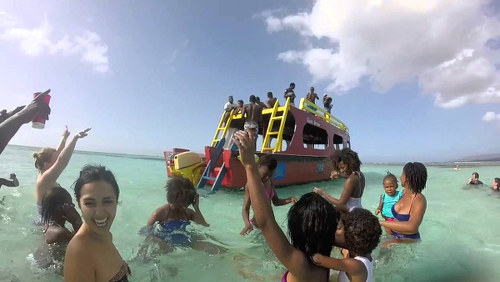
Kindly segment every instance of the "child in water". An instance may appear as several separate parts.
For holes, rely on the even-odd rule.
[[[280,206],[285,205],[291,203],[296,203],[297,201],[296,197],[291,197],[284,199],[280,199],[277,194],[274,188],[274,184],[272,180],[274,172],[277,166],[277,160],[273,157],[269,155],[262,155],[259,160],[258,169],[261,180],[264,185],[265,192],[267,197],[272,202],[274,206]],[[250,197],[247,187],[245,187],[245,194],[243,207],[242,212],[243,219],[246,226],[241,230],[240,234],[245,235],[252,231],[255,224],[255,220],[250,218],[249,213],[251,204]]]
[[[191,221],[204,226],[209,226],[199,208],[199,197],[193,185],[188,179],[181,177],[175,177],[168,180],[167,185],[167,203],[154,211],[147,222],[147,227],[152,227],[157,221],[158,223],[152,234],[156,237],[169,242],[173,246],[186,246],[191,245],[191,239],[185,230]],[[192,205],[194,210],[188,207]]]
[[[383,180],[383,185],[385,192],[380,198],[380,202],[378,207],[375,212],[375,216],[382,212],[382,217],[387,221],[394,221],[394,217],[392,213],[392,208],[401,198],[403,194],[402,191],[397,191],[398,185],[397,177],[388,171],[386,175]],[[388,228],[385,228],[386,234],[391,235],[392,231]]]
[[[351,212],[344,214],[339,222],[336,237],[336,241],[339,237],[343,237],[349,253],[345,255],[344,259],[337,259],[319,254],[313,254],[312,259],[313,263],[319,266],[340,271],[337,281],[342,282],[365,282],[373,282],[373,259],[371,256],[372,251],[378,246],[382,232],[377,217],[367,210],[360,208],[354,208]]]

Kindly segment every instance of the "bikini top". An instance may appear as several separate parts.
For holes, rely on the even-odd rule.
[[[131,273],[130,269],[127,263],[125,262],[123,262],[122,266],[117,274],[114,275],[112,279],[109,280],[109,282],[128,282],[128,275],[132,274]]]
[[[169,203],[169,208],[166,216],[164,221],[159,222],[159,225],[164,229],[161,231],[168,231],[166,232],[177,230],[185,230],[186,226],[190,224],[190,220],[186,219],[179,219],[175,220],[167,221],[169,216],[171,207]]]
[[[413,202],[416,196],[416,195],[412,198],[411,202],[410,207],[408,214],[401,214],[397,213],[395,209],[395,205],[393,206],[392,207],[392,211],[394,218],[395,218],[399,221],[408,221],[410,217],[411,210]]]

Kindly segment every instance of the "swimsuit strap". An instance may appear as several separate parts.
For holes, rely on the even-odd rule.
[[[166,222],[168,219],[168,217],[170,213],[171,208],[171,204],[169,202],[168,207],[168,208],[166,216],[164,220]]]
[[[412,198],[409,211],[408,212],[408,216],[410,214],[413,203],[413,202],[415,199],[417,195],[415,194]]]

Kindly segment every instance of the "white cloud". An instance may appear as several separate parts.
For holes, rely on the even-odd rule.
[[[79,35],[69,36],[64,36],[60,39],[55,39],[53,33],[53,28],[48,22],[44,22],[39,26],[31,29],[23,27],[19,27],[8,15],[0,11],[0,39],[20,44],[19,45],[21,50],[28,56],[40,56],[46,54],[54,56],[60,55],[65,56],[76,56],[80,57],[81,61],[91,66],[94,71],[102,73],[109,73],[108,47],[95,32],[90,31],[86,31]],[[7,22],[9,24],[1,24]]]
[[[365,77],[375,91],[384,92],[399,84],[417,81],[423,93],[435,95],[435,105],[450,109],[470,103],[500,103],[500,72],[496,66],[500,61],[500,49],[492,47],[491,40],[500,36],[500,20],[489,12],[486,0],[471,1],[467,0],[444,1],[438,0],[350,0],[317,0],[309,13],[300,13],[278,17],[276,13],[268,13],[264,20],[270,33],[289,29],[297,31],[303,39],[318,38],[325,38],[330,41],[331,47],[306,46],[304,50],[289,50],[279,54],[278,59],[291,63],[300,63],[304,65],[315,80],[329,81],[329,90],[341,93],[357,87]]]
[[[496,121],[500,121],[500,114],[497,114],[493,112],[486,112],[482,119],[482,120],[487,122]]]

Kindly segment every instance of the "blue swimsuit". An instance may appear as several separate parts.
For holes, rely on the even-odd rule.
[[[190,220],[181,220],[183,219],[167,221],[170,210],[170,206],[165,220],[158,223],[153,233],[154,236],[159,238],[170,243],[173,247],[185,247],[191,244],[191,239],[189,235],[186,230],[186,227],[190,224]]]
[[[403,234],[393,231],[392,230],[392,235],[399,239],[414,239],[418,240],[420,239],[420,235],[419,232],[418,232],[414,234]],[[408,221],[410,217],[410,214],[398,214],[395,210],[394,206],[392,206],[392,213],[395,219],[396,219],[399,221]],[[414,198],[413,197],[410,207],[410,213],[413,202]]]

